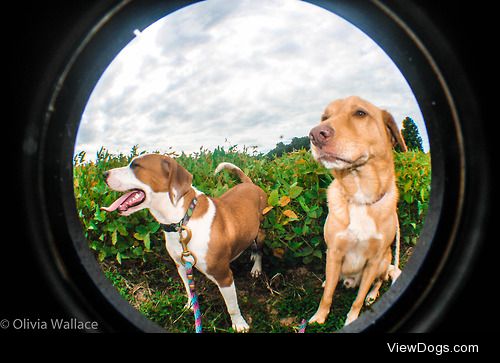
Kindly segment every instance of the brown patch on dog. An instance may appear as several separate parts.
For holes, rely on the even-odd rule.
[[[142,182],[150,186],[154,192],[168,192],[172,203],[176,203],[187,193],[191,190],[192,176],[189,172],[180,165],[173,159],[165,155],[153,154],[148,154],[137,158],[131,163],[131,167],[136,177]]]
[[[207,268],[207,272],[215,278],[221,287],[228,286],[232,283],[232,274],[229,267],[230,262],[237,257],[257,239],[261,242],[263,236],[262,231],[259,235],[262,212],[267,204],[267,196],[259,187],[252,183],[243,183],[237,185],[218,198],[211,198],[216,208],[216,215],[212,225],[208,252],[206,258]]]

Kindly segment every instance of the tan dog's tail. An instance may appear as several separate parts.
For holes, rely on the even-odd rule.
[[[401,274],[401,270],[399,269],[400,249],[400,229],[399,220],[396,215],[396,234],[395,238],[394,257],[394,264],[389,266],[387,272],[392,281],[393,285],[397,279],[400,275]]]
[[[221,162],[217,167],[214,173],[214,175],[216,175],[221,171],[224,169],[228,169],[229,170],[234,174],[238,176],[241,181],[241,182],[246,183],[253,183],[253,182],[240,168],[235,165],[231,163],[225,162]]]
[[[394,265],[398,270],[399,268],[400,248],[400,230],[399,219],[400,218],[396,217],[397,224],[396,225],[396,234],[395,238],[394,257]]]

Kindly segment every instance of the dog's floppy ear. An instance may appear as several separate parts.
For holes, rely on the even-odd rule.
[[[169,196],[171,201],[175,206],[181,198],[191,189],[193,176],[185,169],[174,160],[170,158],[165,158],[162,162],[162,167],[167,176],[168,180],[168,186]]]
[[[399,144],[402,150],[406,152],[407,151],[407,147],[399,129],[392,115],[388,112],[384,110],[382,112],[384,122],[388,131],[393,147],[397,144]]]

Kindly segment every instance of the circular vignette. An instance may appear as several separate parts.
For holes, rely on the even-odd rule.
[[[465,76],[443,36],[418,7],[406,1],[394,1],[390,5],[377,1],[368,2],[341,0],[337,1],[309,1],[346,19],[362,30],[382,47],[399,68],[412,88],[426,121],[432,155],[432,177],[429,209],[419,241],[401,276],[390,290],[342,332],[379,331],[429,331],[435,326],[458,292],[468,274],[480,247],[488,196],[487,158],[480,142],[484,136],[480,127],[476,101]],[[99,320],[102,330],[159,332],[164,330],[131,307],[104,276],[85,239],[77,214],[73,191],[72,158],[79,121],[92,90],[107,66],[119,51],[131,41],[134,29],[142,30],[162,17],[194,2],[149,0],[145,1],[101,2],[84,14],[59,48],[37,93],[23,141],[23,183],[32,239],[32,247],[38,256],[40,268],[53,287],[53,292],[72,315],[82,320]],[[471,195],[476,186],[485,192]]]

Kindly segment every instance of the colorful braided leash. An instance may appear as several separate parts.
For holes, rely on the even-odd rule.
[[[198,297],[196,293],[195,288],[193,274],[193,266],[191,262],[187,261],[185,263],[186,273],[187,275],[191,298],[191,303],[193,307],[195,320],[195,333],[202,333],[202,328],[201,313],[199,305]]]
[[[185,268],[189,286],[192,306],[194,311],[195,323],[195,333],[202,333],[202,329],[201,314],[198,299],[198,295],[196,294],[193,273],[193,267],[197,261],[196,256],[189,251],[188,244],[192,238],[192,233],[190,229],[187,225],[191,217],[198,202],[197,198],[194,197],[189,206],[183,218],[179,222],[170,224],[161,224],[162,229],[166,232],[179,232],[179,241],[182,245],[181,262]],[[193,260],[193,263],[187,260],[190,256]],[[183,234],[185,232],[185,237]]]
[[[304,318],[301,322],[301,323],[298,329],[298,333],[305,333],[306,328],[307,324],[307,320],[305,319]]]

